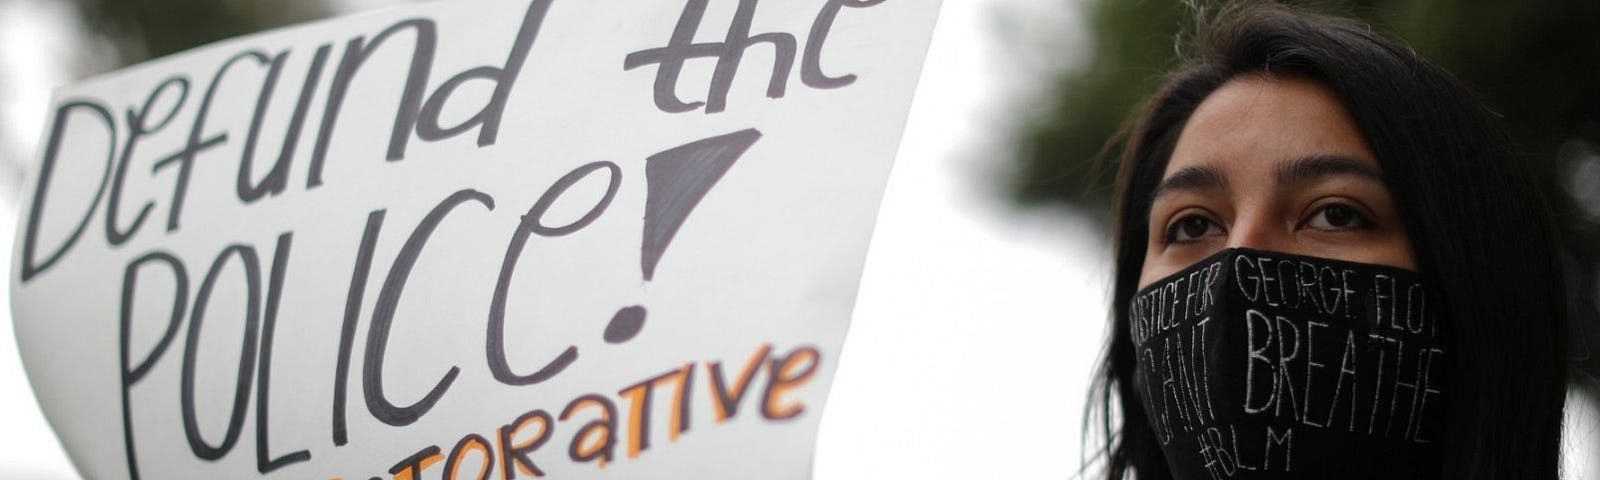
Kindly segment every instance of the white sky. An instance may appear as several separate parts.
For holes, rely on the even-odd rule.
[[[0,0],[0,108],[0,120],[5,126],[0,132],[0,163],[5,175],[16,174],[15,168],[32,163],[32,153],[43,128],[51,89],[70,80],[69,67],[58,60],[72,57],[76,49],[74,32],[66,21],[70,12],[67,2]],[[38,408],[20,362],[9,309],[9,291],[5,295],[7,306],[0,313],[0,401],[0,419],[0,479],[71,479],[77,477]],[[0,225],[15,226],[17,191],[9,191],[17,179],[4,179],[0,193]],[[0,236],[0,267],[9,272],[13,235],[8,230]]]

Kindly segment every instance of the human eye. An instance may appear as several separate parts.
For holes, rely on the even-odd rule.
[[[1225,232],[1220,224],[1202,215],[1196,214],[1189,214],[1179,218],[1168,226],[1163,236],[1164,244],[1179,244],[1192,243],[1207,237],[1222,236]]]
[[[1329,203],[1316,208],[1311,215],[1303,223],[1301,227],[1325,231],[1339,231],[1368,229],[1372,227],[1372,221],[1356,207],[1342,203]]]

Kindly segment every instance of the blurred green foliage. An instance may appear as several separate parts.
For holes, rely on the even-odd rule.
[[[124,65],[177,52],[229,37],[327,16],[332,10],[323,0],[73,0],[78,8],[87,27],[105,37],[116,49],[118,64]]]

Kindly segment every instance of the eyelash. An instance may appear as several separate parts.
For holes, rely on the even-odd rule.
[[[1297,224],[1298,228],[1313,228],[1324,231],[1336,231],[1365,230],[1373,227],[1373,221],[1358,208],[1350,204],[1342,202],[1330,202],[1316,206],[1309,217]],[[1166,228],[1161,238],[1163,245],[1185,244],[1199,241],[1199,239],[1183,240],[1176,239],[1181,228],[1185,227],[1185,223],[1193,219],[1205,220],[1208,224],[1207,233],[1213,227],[1225,231],[1220,223],[1206,215],[1194,214],[1187,214],[1178,217]],[[1308,227],[1307,225],[1319,216],[1325,215],[1331,208],[1343,208],[1350,215],[1355,226],[1345,227],[1326,228]]]
[[[1208,227],[1214,227],[1218,229],[1222,229],[1221,224],[1213,219],[1208,215],[1204,215],[1191,213],[1177,217],[1165,230],[1161,238],[1164,245],[1186,244],[1195,242],[1199,240],[1177,240],[1179,229],[1183,228],[1188,221],[1192,219],[1198,219],[1206,221],[1209,225]]]
[[[1371,216],[1365,213],[1363,209],[1349,202],[1333,201],[1317,205],[1311,210],[1312,214],[1300,223],[1297,227],[1314,229],[1322,231],[1339,232],[1343,231],[1370,230],[1374,228],[1375,224]],[[1312,227],[1308,225],[1318,218],[1326,215],[1331,208],[1342,208],[1350,217],[1350,226],[1328,228]]]

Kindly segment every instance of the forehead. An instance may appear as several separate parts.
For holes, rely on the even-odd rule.
[[[1333,92],[1318,82],[1298,77],[1271,78],[1260,76],[1244,76],[1229,81],[1206,98],[1197,108],[1183,128],[1163,177],[1181,169],[1196,166],[1211,167],[1229,174],[1271,171],[1276,165],[1309,155],[1333,155],[1347,157],[1377,166],[1375,157],[1343,104]]]

